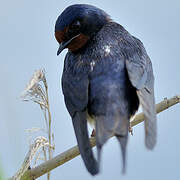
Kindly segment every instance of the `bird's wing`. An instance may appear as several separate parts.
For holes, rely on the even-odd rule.
[[[62,78],[62,87],[66,106],[72,118],[74,128],[79,148],[80,153],[87,169],[92,175],[94,175],[98,173],[98,166],[93,154],[90,144],[89,139],[87,127],[86,113],[86,109],[88,101],[88,88],[89,84],[88,77],[84,75],[80,77],[78,76],[74,76],[69,72],[68,68],[64,67],[64,70]],[[65,61],[65,65],[69,59],[67,54]]]
[[[133,47],[127,50],[128,54],[126,57],[126,67],[128,74],[130,80],[133,86],[137,89],[137,93],[145,116],[145,143],[147,148],[152,150],[156,143],[156,129],[157,127],[155,107],[154,90],[154,79],[151,61],[147,54],[145,49],[141,41],[134,37],[132,37],[132,42],[133,40],[134,45]]]

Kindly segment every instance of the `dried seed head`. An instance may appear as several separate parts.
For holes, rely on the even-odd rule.
[[[46,80],[45,73],[44,69],[40,69],[36,71],[35,71],[31,79],[27,85],[21,96],[21,97],[24,101],[28,101],[31,100],[39,104],[44,107],[48,106],[47,105],[46,99],[46,94],[41,84],[39,83],[43,81],[44,87],[48,87],[47,86]]]
[[[32,78],[31,79],[25,89],[25,91],[33,90],[33,89],[37,87],[39,82],[44,81],[45,77],[45,73],[43,69],[38,69],[40,70],[35,71]]]

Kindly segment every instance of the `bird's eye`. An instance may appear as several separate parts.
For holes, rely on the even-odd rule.
[[[70,25],[70,29],[73,30],[79,30],[81,26],[81,25],[80,21],[76,21],[74,22]]]

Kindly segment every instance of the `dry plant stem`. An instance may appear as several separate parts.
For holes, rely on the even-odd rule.
[[[45,161],[47,161],[46,151],[44,147],[42,149],[44,156]]]
[[[20,180],[23,175],[28,169],[30,167],[30,163],[37,151],[41,148],[48,145],[48,141],[43,137],[38,137],[35,141],[30,147],[28,154],[27,154],[21,167],[15,175],[11,178],[8,180]]]
[[[47,100],[46,99],[47,103],[48,117],[49,122],[48,125],[48,136],[49,144],[51,145],[52,144],[51,137],[51,114],[49,104],[48,90],[48,86],[46,82],[46,79],[44,83],[45,87],[46,94]],[[49,160],[52,159],[52,151],[50,146],[48,149],[49,156]],[[47,175],[47,180],[50,180],[50,172],[48,172]]]
[[[57,156],[52,159],[45,162],[36,167],[26,171],[21,179],[22,180],[32,180],[37,178],[47,173],[48,172],[74,158],[80,154],[77,146],[74,147],[64,152]],[[156,105],[156,112],[159,113],[178,103],[180,103],[180,96],[174,96],[173,98],[169,99],[165,98],[163,101]],[[144,117],[143,113],[141,113],[137,115],[131,123],[131,125],[132,127],[140,123],[144,120]],[[90,142],[92,147],[93,147],[96,145],[95,138],[90,138]]]
[[[49,104],[48,89],[48,87],[46,79],[45,72],[43,69],[38,69],[40,70],[35,71],[31,79],[27,85],[21,96],[24,101],[32,101],[40,105],[40,107],[43,113],[45,119],[47,132],[48,140],[49,144],[50,144],[47,148],[48,152],[48,154],[46,154],[46,148],[44,147],[43,146],[42,151],[44,154],[44,160],[46,161],[51,159],[53,155],[52,152],[54,148],[52,145],[51,146],[53,138],[51,130],[51,116]],[[50,172],[48,172],[47,175],[47,180],[50,180]],[[35,160],[35,163],[38,159],[39,155],[38,155]],[[31,162],[27,162],[30,164],[31,164]],[[24,173],[26,170],[25,168],[25,170]]]

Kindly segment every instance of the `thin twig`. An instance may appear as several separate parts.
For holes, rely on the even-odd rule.
[[[76,146],[58,155],[52,159],[45,162],[36,167],[26,171],[20,180],[32,180],[37,178],[43,175],[61,165],[74,158],[80,154],[79,151],[78,146]],[[169,99],[165,98],[163,101],[156,105],[156,112],[159,113],[178,103],[180,103],[180,96],[174,96],[173,98]],[[132,127],[140,123],[144,120],[144,116],[143,113],[141,113],[137,115],[131,123],[131,125]],[[90,142],[92,147],[93,147],[96,145],[95,138],[90,138]]]
[[[164,98],[164,100],[157,104],[156,105],[156,113],[159,113],[178,103],[180,103],[180,95],[176,95],[178,96],[175,96],[170,99]],[[139,113],[139,114],[135,116],[135,117],[131,123],[131,127],[132,127],[144,121],[144,115],[143,113]]]

